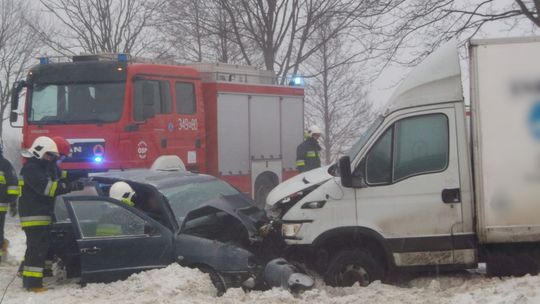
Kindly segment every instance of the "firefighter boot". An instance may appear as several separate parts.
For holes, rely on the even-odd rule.
[[[46,292],[48,289],[44,287],[30,287],[32,288],[28,288],[27,291],[37,293]]]
[[[5,239],[4,240],[0,249],[0,263],[6,260],[8,255],[9,240]]]

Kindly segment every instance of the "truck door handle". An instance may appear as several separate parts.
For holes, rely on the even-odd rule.
[[[442,192],[442,201],[445,203],[460,203],[461,201],[460,188],[456,188],[452,189],[444,189]]]
[[[97,253],[101,251],[101,248],[99,248],[96,246],[95,246],[91,248],[81,248],[80,251],[83,254],[88,254],[92,255]]]

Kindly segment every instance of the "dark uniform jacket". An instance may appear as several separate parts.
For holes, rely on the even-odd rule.
[[[39,226],[45,226],[51,224],[54,207],[55,196],[70,192],[70,186],[65,180],[61,180],[60,171],[55,163],[49,161],[30,158],[21,170],[22,184],[22,193],[19,202],[19,210],[21,225],[23,228]]]
[[[18,185],[18,179],[16,173],[11,164],[11,163],[0,154],[0,212],[5,212],[8,210],[8,206],[12,203],[15,202],[20,192]]]
[[[321,148],[318,142],[313,137],[309,137],[297,147],[297,151],[296,164],[298,171],[303,172],[318,168],[321,166],[321,163],[319,155]]]

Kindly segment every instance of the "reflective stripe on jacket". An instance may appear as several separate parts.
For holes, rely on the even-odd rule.
[[[297,147],[297,151],[296,164],[298,171],[303,172],[308,171],[321,166],[321,160],[320,162],[319,152],[321,148],[317,141],[313,138],[309,137]]]
[[[19,200],[19,212],[21,219],[21,225],[23,228],[50,225],[54,209],[55,196],[70,192],[67,182],[60,180],[60,171],[56,164],[45,160],[40,160],[35,158],[31,158],[26,162],[21,171],[21,175],[23,179],[22,186],[22,193]]]
[[[20,193],[18,185],[18,179],[17,175],[10,162],[6,159],[0,154],[0,212],[6,212],[10,203],[15,201]]]
[[[25,227],[46,226],[51,224],[52,222],[52,217],[50,216],[22,216],[24,217],[20,217],[20,219],[21,227],[25,228]]]

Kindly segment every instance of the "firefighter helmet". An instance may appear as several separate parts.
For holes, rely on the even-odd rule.
[[[68,157],[66,156],[70,156],[71,151],[71,146],[69,142],[64,138],[59,136],[56,136],[52,137],[53,141],[56,143],[58,150],[59,154]]]
[[[315,125],[313,125],[308,129],[308,133],[310,136],[314,134],[320,134],[322,133],[319,127]]]
[[[130,185],[125,182],[121,181],[114,183],[111,187],[109,191],[109,197],[123,202],[131,206],[133,205],[133,204],[132,200],[135,194],[135,192]]]
[[[45,136],[41,136],[36,138],[29,149],[25,150],[21,153],[23,157],[29,158],[33,157],[37,158],[41,160],[46,153],[52,154],[58,156],[59,154],[58,148],[55,142],[50,138]]]

